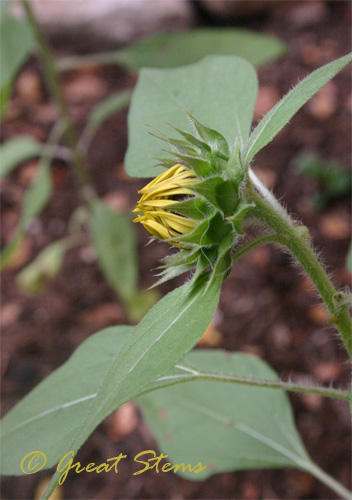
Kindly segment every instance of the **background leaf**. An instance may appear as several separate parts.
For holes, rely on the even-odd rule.
[[[332,62],[314,71],[301,81],[272,108],[262,119],[251,134],[243,152],[243,158],[248,164],[256,153],[271,141],[278,133],[290,120],[295,113],[321,88],[352,60],[352,53],[351,53]]]
[[[21,210],[21,216],[17,227],[11,240],[1,252],[1,269],[5,268],[10,261],[12,256],[22,241],[24,235],[31,221],[39,215],[50,199],[52,194],[52,186],[50,164],[50,159],[42,159],[35,177],[25,194]]]
[[[187,479],[202,480],[218,472],[258,468],[289,467],[305,468],[305,463],[311,463],[295,426],[289,400],[285,392],[262,388],[204,381],[196,381],[148,393],[137,400],[146,421],[156,439],[159,449],[170,457],[166,461],[195,465],[199,462],[209,467],[197,474],[180,470],[179,474]],[[278,380],[277,375],[266,363],[255,357],[240,353],[232,354],[221,351],[205,351],[197,350],[187,355],[186,359],[190,369],[240,376],[249,376],[261,379]]]
[[[172,70],[142,69],[133,95],[128,118],[129,132],[129,145],[124,165],[129,175],[137,177],[153,177],[164,171],[159,167],[155,167],[157,161],[152,157],[159,157],[164,147],[160,141],[148,133],[148,125],[169,136],[171,129],[167,123],[192,133],[192,128],[182,107],[184,107],[201,122],[205,125],[220,132],[232,145],[240,133],[245,142],[249,133],[257,92],[257,80],[254,68],[242,59],[234,57],[218,57],[210,56],[193,65]]]
[[[0,116],[2,117],[10,92],[10,88],[15,77],[18,71],[28,56],[33,46],[33,36],[29,24],[25,21],[16,19],[7,15],[2,15],[0,25],[0,44],[1,48],[0,59],[0,92],[1,100]]]
[[[105,204],[98,200],[96,200],[91,204],[92,212],[90,223],[92,239],[97,251],[99,265],[105,277],[109,283],[122,300],[127,302],[131,300],[137,291],[137,281],[138,275],[135,234],[131,222],[130,216],[113,211]]]
[[[208,28],[172,33],[162,33],[143,38],[125,48],[115,51],[95,54],[87,56],[76,56],[64,58],[59,61],[58,66],[62,71],[88,64],[120,64],[133,71],[137,71],[143,67],[170,68],[192,64],[209,55],[229,55],[242,57],[252,64],[258,66],[262,65],[279,57],[287,51],[287,47],[279,38],[242,29],[216,29]]]
[[[2,143],[0,147],[1,163],[1,178],[3,178],[9,174],[12,170],[22,163],[32,158],[40,155],[44,145],[29,136],[20,136]]]
[[[259,66],[284,54],[286,50],[285,44],[274,37],[245,30],[221,29],[199,29],[178,33],[163,33],[145,38],[111,55],[112,60],[124,65],[135,72],[144,67],[169,68],[192,64],[209,55],[228,55],[242,57],[254,65]]]
[[[43,249],[36,258],[17,275],[16,282],[23,290],[29,294],[36,295],[42,293],[45,289],[48,283],[48,281],[56,277],[61,269],[64,256],[69,246],[68,240],[62,239],[52,243]]]

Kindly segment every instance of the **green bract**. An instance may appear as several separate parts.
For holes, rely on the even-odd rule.
[[[204,272],[208,272],[209,284],[217,277],[225,279],[232,269],[232,249],[238,238],[244,232],[242,226],[244,218],[253,205],[245,199],[241,198],[241,184],[245,177],[236,142],[232,152],[227,141],[221,133],[202,124],[188,111],[184,110],[191,123],[193,134],[172,126],[178,137],[169,137],[158,131],[156,137],[168,143],[171,148],[167,153],[173,157],[157,158],[167,170],[140,191],[143,195],[135,210],[145,214],[137,217],[136,222],[141,222],[154,237],[161,238],[182,249],[178,254],[165,258],[162,267],[161,277],[155,286],[180,274],[195,269],[192,281],[193,285]]]

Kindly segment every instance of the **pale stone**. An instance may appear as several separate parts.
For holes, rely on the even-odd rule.
[[[144,35],[158,31],[175,30],[189,27],[192,19],[192,8],[186,0],[65,0],[31,0],[30,2],[39,23],[49,35],[71,37],[80,35],[91,42],[92,40],[103,40],[113,43],[126,43]],[[17,10],[20,5],[14,5]]]

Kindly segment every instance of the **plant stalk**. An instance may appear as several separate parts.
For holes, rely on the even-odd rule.
[[[60,116],[66,122],[65,134],[73,154],[72,163],[75,176],[78,183],[81,189],[82,195],[86,202],[92,201],[95,197],[95,191],[92,184],[88,170],[87,171],[85,160],[78,146],[78,141],[76,131],[72,121],[69,115],[68,108],[61,86],[52,53],[51,49],[43,33],[36,20],[28,0],[22,0],[22,4],[26,13],[27,17],[40,50],[40,56],[44,69],[44,73],[53,98],[57,106]]]
[[[268,203],[253,187],[249,180],[247,186],[251,196],[257,207],[254,211],[255,216],[263,221],[272,229],[285,239],[285,243],[287,247],[299,262],[317,289],[329,312],[330,312],[332,321],[336,326],[351,359],[352,355],[352,323],[348,304],[338,303],[336,297],[338,296],[338,292],[333,285],[311,246],[309,239],[309,234],[307,228],[300,226],[294,227],[288,215],[284,217],[281,213],[284,209],[281,205],[279,213],[272,204]]]

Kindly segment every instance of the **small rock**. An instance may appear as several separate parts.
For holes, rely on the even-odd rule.
[[[27,187],[28,186],[32,183],[36,176],[38,171],[39,164],[39,160],[35,159],[27,162],[19,169],[19,173],[18,178],[21,184]]]
[[[280,95],[278,91],[274,87],[270,86],[261,86],[258,91],[258,95],[254,111],[254,115],[253,119],[258,120],[262,118],[264,114],[266,114],[280,99]]]
[[[301,57],[304,64],[309,67],[317,67],[321,65],[321,62],[324,56],[324,53],[320,47],[314,44],[307,43],[302,46],[301,51]]]
[[[293,475],[288,479],[292,484],[292,488],[294,488],[296,495],[298,495],[293,498],[300,498],[312,498],[314,490],[315,485],[315,481],[314,477],[307,473],[302,471],[294,471]]]
[[[333,361],[324,362],[320,363],[315,367],[313,372],[315,376],[322,382],[331,382],[337,378],[338,378],[342,370],[341,365]]]
[[[43,96],[42,91],[42,85],[40,79],[38,75],[35,71],[27,69],[21,72],[17,79],[16,83],[16,87],[17,93],[24,103],[27,104],[33,105],[37,104],[41,101]]]
[[[258,247],[252,250],[248,256],[248,258],[253,265],[261,268],[265,268],[269,263],[271,259],[271,251],[269,245],[265,246]]]
[[[40,481],[35,491],[34,496],[34,500],[38,500],[42,498],[43,495],[51,480],[51,478],[47,478]],[[52,493],[49,497],[48,500],[63,500],[64,496],[63,492],[63,488],[61,485],[57,485]]]
[[[316,290],[314,285],[311,280],[307,275],[303,275],[300,279],[300,286],[302,290],[311,295],[316,295]]]
[[[213,320],[211,322],[206,330],[202,336],[199,340],[197,345],[200,346],[214,347],[218,347],[222,342],[222,336],[221,334],[214,325],[214,324]]]
[[[321,409],[323,400],[321,395],[316,394],[304,393],[306,394],[302,394],[302,399],[304,403],[307,408],[308,409],[315,412]]]
[[[307,104],[307,108],[311,115],[320,120],[325,120],[332,116],[335,112],[337,108],[338,103],[337,96],[337,90],[336,85],[332,82],[328,82],[325,86],[321,88],[318,92]]]
[[[16,302],[10,302],[12,303],[5,304],[1,307],[0,312],[0,321],[1,327],[5,328],[6,327],[16,322],[22,310],[20,304]]]
[[[250,483],[245,483],[242,488],[242,493],[241,498],[244,500],[256,500],[260,498],[260,493],[258,488],[256,484]]]
[[[6,270],[17,270],[23,266],[29,261],[31,254],[32,246],[29,238],[25,238],[16,249],[13,253],[10,259],[6,265]]]
[[[130,182],[140,182],[140,179],[136,177],[130,177],[127,173],[124,167],[124,165],[125,164],[121,163],[115,168],[115,173],[118,179],[121,180],[125,181],[126,180]]]
[[[306,2],[302,2],[302,4],[294,7],[289,14],[288,19],[295,27],[300,28],[304,28],[321,23],[328,15],[327,6],[323,2],[317,1]]]
[[[71,103],[79,103],[91,100],[98,100],[102,98],[107,91],[107,85],[103,80],[93,73],[89,73],[80,72],[74,79],[68,82],[63,85],[63,89],[66,99]]]
[[[241,347],[241,351],[252,355],[261,358],[265,357],[264,356],[264,350],[261,346],[257,345],[245,345]]]
[[[97,258],[97,253],[95,247],[92,245],[88,245],[86,246],[85,246],[79,250],[79,258],[84,262],[88,264],[95,262]]]
[[[101,328],[105,326],[113,325],[117,323],[121,323],[124,319],[124,315],[123,311],[117,304],[113,303],[108,303],[99,305],[92,309],[86,311],[80,314],[79,319],[83,324],[91,326],[97,328]]]
[[[327,325],[330,318],[330,314],[328,310],[323,305],[319,304],[318,305],[314,305],[308,308],[308,315],[309,319],[315,323],[323,325]]]
[[[270,336],[275,347],[279,349],[286,349],[290,346],[291,342],[291,334],[290,330],[286,325],[282,324],[278,324],[273,327]]]
[[[137,427],[139,421],[139,417],[135,406],[132,402],[128,402],[122,406],[112,414],[108,421],[108,434],[110,439],[114,441],[118,441],[124,438],[133,432]]]
[[[273,189],[276,183],[277,179],[276,173],[270,170],[261,168],[256,166],[253,170],[258,177],[269,189]]]
[[[349,111],[352,112],[352,92],[351,92],[346,99],[346,106]]]
[[[56,121],[58,117],[58,111],[56,105],[52,102],[47,102],[49,103],[44,103],[38,106],[34,107],[32,111],[32,117],[34,122],[37,122],[42,125],[50,125]]]
[[[321,234],[325,237],[329,239],[336,240],[340,240],[349,238],[351,234],[351,222],[349,216],[344,212],[332,212],[328,214],[321,217],[319,222],[319,226]]]
[[[127,193],[124,193],[120,191],[113,191],[104,196],[104,200],[109,207],[113,210],[120,212],[126,212],[130,209],[131,205],[129,197]]]
[[[144,35],[161,31],[179,30],[190,26],[192,19],[192,8],[187,0],[161,0],[154,7],[144,0],[74,0],[49,1],[45,0],[31,0],[31,5],[34,10],[35,16],[39,23],[49,35],[62,37],[66,41],[72,39],[76,45],[80,43],[101,49],[101,41],[117,44],[126,43]],[[16,11],[18,12],[20,6],[14,5]]]

